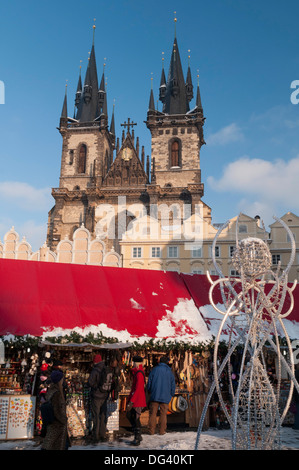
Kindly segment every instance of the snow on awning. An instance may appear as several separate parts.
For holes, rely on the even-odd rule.
[[[151,339],[166,339],[175,341],[200,342],[211,339],[207,326],[202,318],[184,281],[178,273],[119,268],[1,259],[0,264],[0,334],[25,335],[39,336],[43,338],[49,336],[66,335],[73,331],[83,335],[101,333],[106,337],[113,337],[122,342],[137,340],[141,342]]]
[[[210,334],[216,337],[218,333],[221,321],[223,320],[223,316],[212,307],[209,300],[209,295],[210,283],[206,275],[197,275],[181,274],[182,277],[185,283],[210,332]],[[294,308],[288,316],[282,319],[283,323],[288,335],[291,340],[299,339],[299,286],[297,285],[293,291],[294,301]],[[219,290],[214,292],[214,300],[219,309],[225,311],[225,310]],[[230,333],[230,322],[228,318],[227,326],[224,328],[220,340],[227,340]],[[290,299],[288,295],[286,295],[282,312],[283,315],[289,308],[290,304]],[[282,338],[284,334],[283,329],[279,326],[278,333]],[[267,294],[273,285],[269,285],[264,289]],[[216,280],[218,278],[212,275],[212,279]],[[289,283],[289,287],[292,287],[292,283]]]
[[[210,283],[205,275],[192,275],[150,270],[104,267],[57,263],[0,259],[0,335],[30,335],[44,338],[52,336],[65,336],[74,331],[83,336],[101,333],[104,337],[115,338],[124,343],[137,341],[141,343],[151,339],[183,342],[195,344],[209,341],[217,335],[222,316],[213,309],[209,302],[209,293]],[[291,314],[283,320],[291,340],[299,337],[299,287],[294,290],[295,307]],[[217,303],[222,304],[220,294]],[[227,337],[229,328],[223,332]]]

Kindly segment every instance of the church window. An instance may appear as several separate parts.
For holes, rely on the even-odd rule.
[[[86,162],[87,152],[87,148],[85,144],[82,144],[80,148],[79,154],[78,173],[85,173],[86,171]]]
[[[176,167],[180,167],[180,144],[179,140],[174,140],[171,142],[170,153],[170,166],[171,168]]]

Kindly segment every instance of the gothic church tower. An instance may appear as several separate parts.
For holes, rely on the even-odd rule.
[[[190,103],[193,98],[193,86],[190,66],[189,62],[185,81],[182,67],[177,38],[175,33],[167,79],[165,74],[163,62],[159,92],[159,99],[163,104],[162,111],[156,110],[153,90],[151,90],[146,124],[151,133],[152,141],[151,145],[152,177],[151,182],[159,193],[166,191],[166,201],[181,201],[191,203],[193,214],[195,205],[201,202],[203,209],[203,216],[207,221],[211,221],[211,209],[201,201],[204,193],[204,186],[201,181],[200,156],[201,146],[205,144],[203,134],[204,118],[199,86],[197,82],[196,100],[194,108],[190,110]]]
[[[163,66],[159,94],[163,107],[162,112],[155,109],[153,90],[151,88],[146,124],[151,133],[152,140],[151,151],[151,163],[148,155],[146,159],[143,146],[139,156],[139,139],[134,137],[134,128],[136,124],[129,119],[124,123],[121,144],[115,134],[114,112],[108,126],[107,97],[104,72],[99,86],[96,62],[94,40],[92,46],[84,81],[82,81],[80,72],[75,99],[75,112],[72,118],[68,116],[67,93],[65,95],[60,119],[59,130],[62,137],[62,151],[59,187],[51,189],[55,203],[48,216],[47,244],[54,252],[59,242],[67,238],[72,239],[74,231],[83,224],[90,233],[93,239],[99,235],[103,220],[103,205],[108,205],[114,215],[108,223],[104,242],[107,249],[114,249],[120,253],[119,242],[135,215],[129,212],[132,205],[141,204],[146,214],[154,217],[162,224],[168,217],[167,211],[174,203],[179,207],[178,211],[181,222],[186,205],[192,208],[190,213],[194,214],[196,205],[200,203],[203,207],[202,217],[209,222],[211,218],[211,209],[201,201],[204,191],[203,185],[201,181],[200,154],[201,147],[204,143],[203,134],[204,119],[198,83],[195,108],[190,109],[190,103],[193,98],[193,87],[189,63],[185,81],[183,72],[176,35],[173,44],[168,76],[166,80]],[[119,200],[125,201],[120,213]],[[161,215],[166,206],[166,215]]]
[[[104,71],[99,87],[96,63],[94,42],[93,41],[83,86],[81,78],[81,67],[75,99],[75,106],[76,110],[73,118],[68,117],[67,108],[67,94],[65,96],[60,121],[59,131],[63,138],[59,188],[52,189],[52,194],[55,200],[55,205],[49,214],[48,233],[48,244],[52,249],[56,247],[59,241],[67,236],[71,237],[74,230],[83,224],[93,233],[94,227],[94,204],[97,190],[100,186],[112,163],[115,143],[114,115],[112,115],[110,130],[108,126],[107,95],[105,88],[105,82]]]

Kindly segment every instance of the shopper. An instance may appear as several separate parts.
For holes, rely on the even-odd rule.
[[[50,377],[51,383],[46,395],[46,400],[51,402],[54,416],[54,420],[49,424],[47,424],[46,431],[42,446],[42,450],[67,450],[70,445],[70,441],[68,436],[67,425],[66,403],[63,391],[63,386],[64,376],[62,371],[57,370],[52,372]]]
[[[133,370],[132,368],[133,381],[130,393],[128,400],[127,411],[127,417],[132,427],[132,430],[134,434],[134,439],[131,445],[139,446],[142,440],[141,427],[140,416],[141,418],[142,409],[146,407],[145,384],[145,373],[143,367],[143,358],[139,356],[135,356],[133,359]]]
[[[149,415],[149,433],[154,435],[156,427],[156,421],[158,410],[160,410],[159,423],[159,434],[161,435],[165,434],[167,426],[167,416],[168,406],[175,393],[175,378],[168,364],[170,359],[166,356],[162,356],[158,365],[151,371],[148,379],[147,388],[150,394]]]
[[[94,365],[88,380],[88,384],[91,389],[91,410],[93,426],[92,431],[92,439],[93,443],[106,440],[107,412],[107,402],[109,394],[111,390],[111,386],[113,374],[108,373],[107,368],[100,354],[94,356]]]

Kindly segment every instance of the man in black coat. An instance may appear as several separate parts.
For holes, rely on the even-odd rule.
[[[105,440],[106,436],[107,414],[107,401],[109,394],[109,390],[104,388],[103,387],[104,373],[106,368],[105,363],[102,359],[101,355],[97,354],[94,358],[94,365],[88,380],[88,384],[91,389],[91,411],[93,424],[92,435],[92,439],[94,443]]]

